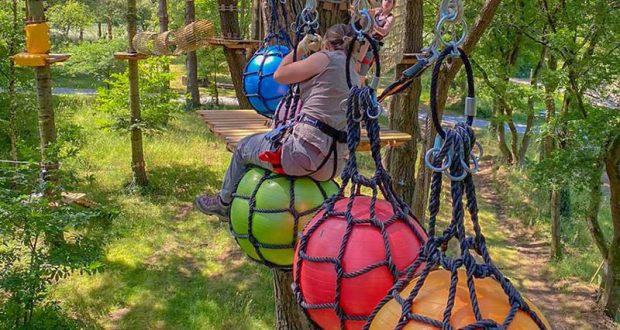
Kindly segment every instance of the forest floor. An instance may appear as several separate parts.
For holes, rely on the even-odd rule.
[[[491,207],[495,214],[498,222],[497,227],[504,236],[504,248],[514,250],[515,254],[509,261],[501,263],[502,270],[511,280],[519,290],[526,297],[542,311],[549,322],[555,330],[581,329],[603,330],[608,329],[618,329],[617,325],[604,315],[595,302],[597,286],[576,278],[567,278],[556,282],[549,266],[550,250],[548,241],[532,228],[527,226],[519,219],[512,218],[504,208],[504,201],[494,188],[493,180],[502,180],[494,171],[494,165],[492,159],[480,163],[481,172],[476,176],[479,200]]]
[[[208,131],[196,114],[180,113],[163,134],[145,136],[145,151],[151,187],[140,193],[129,190],[125,185],[131,177],[128,136],[97,128],[97,121],[103,114],[96,111],[87,103],[67,113],[59,113],[60,117],[84,128],[83,147],[76,160],[65,165],[85,180],[78,189],[99,202],[114,205],[121,213],[112,226],[111,234],[114,238],[107,247],[105,261],[106,271],[91,276],[75,274],[59,283],[51,294],[74,318],[82,320],[92,329],[272,329],[274,324],[273,291],[270,272],[243,255],[230,236],[226,227],[213,217],[206,217],[193,209],[192,200],[198,193],[217,191],[231,155],[226,150],[223,142]],[[504,210],[506,198],[496,187],[507,187],[503,177],[495,174],[493,162],[488,161],[481,165],[482,171],[478,178],[481,222],[494,260],[519,289],[539,307],[556,329],[614,329],[614,325],[597,310],[593,301],[596,286],[586,284],[589,275],[574,278],[554,273],[554,264],[549,263],[545,237],[536,233],[547,232],[524,224],[524,215],[512,217]],[[361,164],[369,163],[368,156],[360,157]],[[442,218],[450,216],[444,212]]]

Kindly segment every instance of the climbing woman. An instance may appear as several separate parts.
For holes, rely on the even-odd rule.
[[[378,43],[378,47],[384,46],[382,40],[389,34],[394,25],[395,18],[391,12],[395,5],[396,0],[382,0],[380,7],[372,9],[370,13],[374,15],[375,24],[373,26],[372,38]],[[360,57],[355,66],[360,78],[360,85],[364,85],[366,75],[372,66],[374,58],[372,50],[370,47],[369,43],[366,43],[361,46],[359,51]]]
[[[285,57],[275,73],[275,79],[282,84],[299,84],[301,108],[292,126],[274,140],[274,134],[257,134],[246,137],[238,143],[225,177],[220,192],[214,196],[198,196],[195,202],[198,209],[206,214],[219,216],[220,220],[227,221],[230,205],[235,187],[244,174],[247,165],[256,165],[278,173],[293,176],[309,176],[318,181],[326,181],[340,174],[347,156],[346,139],[346,112],[340,104],[348,97],[349,90],[346,80],[345,68],[348,48],[353,36],[351,28],[343,23],[330,27],[322,40],[308,36],[297,46],[297,56],[300,60],[294,61],[292,52]]]

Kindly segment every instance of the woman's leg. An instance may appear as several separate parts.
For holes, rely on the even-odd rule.
[[[271,142],[265,138],[265,134],[254,134],[243,139],[238,143],[230,164],[226,173],[219,196],[224,203],[230,203],[232,199],[232,195],[237,184],[244,174],[246,169],[247,165],[257,165],[271,170],[271,164],[264,162],[259,159],[259,155],[264,152],[271,150]]]
[[[237,184],[245,172],[246,166],[252,164],[271,169],[271,165],[267,163],[260,161],[259,156],[262,152],[271,150],[271,142],[265,138],[265,134],[256,134],[243,139],[238,143],[223,181],[222,187],[220,193],[215,196],[200,196],[196,198],[195,203],[198,209],[206,214],[218,216],[223,221],[228,220],[228,212],[232,199],[232,195]]]

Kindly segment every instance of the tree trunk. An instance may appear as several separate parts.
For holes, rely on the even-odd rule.
[[[169,22],[168,9],[167,0],[159,0],[158,5],[159,28],[159,32],[162,33],[167,32],[169,28]],[[164,73],[170,73],[170,68],[168,64],[163,66],[162,71]],[[164,92],[169,89],[169,83],[167,80],[162,87]]]
[[[461,48],[468,54],[471,54],[479,40],[490,24],[501,1],[502,0],[486,0],[482,7],[478,16]],[[414,195],[414,201],[412,207],[412,211],[419,221],[424,221],[425,215],[426,200],[428,196],[431,171],[423,165],[416,179],[416,189]],[[440,78],[438,86],[437,105],[438,117],[442,117],[449,87],[462,65],[462,61],[455,61],[447,72],[440,73]],[[433,147],[436,132],[430,123],[430,116],[428,116],[426,124],[427,129],[424,146],[424,152],[420,153],[420,164],[425,164],[422,158],[426,151]]]
[[[241,108],[248,109],[252,107],[243,92],[243,74],[246,62],[246,50],[242,49],[236,49],[224,48],[225,57],[228,64],[233,84],[235,88],[235,92]],[[220,11],[220,18],[222,35],[224,38],[235,39],[239,39],[241,35],[237,11]],[[237,0],[218,0],[219,5],[231,6],[232,5],[237,6]]]
[[[512,164],[513,160],[512,154],[506,143],[505,130],[505,122],[504,124],[505,113],[504,108],[501,102],[495,96],[494,103],[494,107],[498,109],[497,112],[498,116],[497,117],[497,126],[496,131],[497,133],[498,145],[502,155],[502,157],[507,164]]]
[[[392,177],[396,179],[395,188],[407,204],[412,204],[415,188],[415,177],[417,154],[417,136],[419,132],[418,113],[421,90],[421,81],[418,77],[414,82],[411,88],[404,93],[398,94],[392,98],[390,105],[390,128],[407,133],[412,136],[412,140],[403,146],[396,148],[388,148],[386,156],[388,169]],[[417,53],[421,51],[423,40],[423,2],[419,0],[408,0],[406,4],[406,13],[404,19],[412,24],[407,24],[402,37],[405,53]],[[398,78],[409,66],[405,64],[397,64],[394,77]]]
[[[80,27],[79,32],[79,41],[82,42],[83,42],[84,38],[84,31],[82,27]]]
[[[526,126],[525,131],[522,138],[521,145],[517,161],[518,166],[522,167],[525,165],[525,161],[531,138],[531,132],[534,122],[535,114],[535,100],[533,95],[528,98],[528,114],[526,120]],[[547,46],[542,46],[540,56],[536,66],[532,72],[530,85],[532,89],[537,90],[538,88],[538,80],[543,67],[546,56],[547,50]]]
[[[11,160],[16,161],[18,160],[17,149],[17,136],[16,117],[18,108],[16,90],[16,71],[14,61],[9,61],[9,80],[8,89],[9,111],[8,117],[10,146],[10,154]],[[16,53],[17,49],[17,39],[16,37],[19,30],[17,0],[12,0],[12,22],[13,28],[12,35],[9,42],[9,54],[12,55]]]
[[[614,233],[609,249],[608,266],[607,275],[605,279],[605,288],[601,302],[605,312],[610,317],[615,318],[618,314],[618,310],[620,307],[620,135],[616,135],[613,139],[610,147],[607,152],[607,156],[605,162],[606,170],[610,183],[610,203]]]
[[[100,39],[102,38],[102,24],[99,20],[97,23],[97,38]]]
[[[297,302],[291,287],[293,280],[292,272],[272,269],[274,288],[276,311],[276,329],[281,330],[306,330],[315,329],[311,322]]]
[[[40,149],[43,166],[43,171],[42,180],[54,180],[53,172],[57,169],[58,165],[56,159],[49,159],[48,151],[48,147],[56,142],[56,137],[55,116],[52,104],[51,79],[51,71],[49,66],[35,68],[37,91],[37,97],[39,105],[38,116],[40,143]],[[44,9],[44,1],[40,0],[28,0],[29,15],[27,19],[28,23],[40,23],[45,22]]]
[[[158,5],[159,28],[159,32],[162,33],[168,31],[169,27],[169,20],[167,4],[167,0],[159,0]]]
[[[607,260],[609,253],[608,244],[605,239],[605,237],[598,221],[598,216],[602,200],[601,179],[603,168],[603,160],[600,160],[600,165],[590,184],[590,199],[586,215],[587,224],[594,242],[599,250],[603,259]]]
[[[129,89],[131,120],[131,139],[132,161],[133,184],[143,187],[148,185],[144,158],[142,132],[139,126],[141,119],[141,115],[139,91],[139,84],[138,61],[130,59],[128,62],[128,69]],[[137,18],[136,9],[136,0],[127,0],[127,9],[128,51],[135,54],[135,50],[133,47],[132,40],[136,33],[136,22]]]
[[[560,232],[560,191],[556,188],[552,188],[550,194],[550,200],[551,222],[551,259],[560,259],[562,255],[562,250]]]
[[[113,27],[111,19],[111,17],[107,17],[107,34],[108,40],[113,40]]]
[[[251,39],[256,40],[262,40],[264,37],[264,31],[262,9],[261,11],[262,4],[262,0],[252,0],[252,17],[250,31],[250,35]]]
[[[198,82],[198,63],[196,50],[186,54],[186,64],[188,81],[187,86],[187,92],[191,96],[187,99],[186,108],[188,111],[200,107],[200,94]],[[189,24],[195,21],[195,5],[194,0],[185,0],[185,24]]]

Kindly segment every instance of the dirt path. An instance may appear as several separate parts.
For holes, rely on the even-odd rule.
[[[604,330],[617,328],[597,307],[594,301],[596,287],[577,279],[566,280],[558,282],[553,280],[547,265],[549,258],[549,246],[547,242],[536,235],[534,231],[521,223],[518,219],[513,219],[507,216],[500,198],[493,189],[493,165],[491,161],[485,161],[480,165],[481,171],[477,177],[477,186],[479,199],[488,204],[495,210],[500,223],[498,227],[504,232],[505,242],[507,247],[516,251],[518,257],[509,265],[502,270],[525,296],[541,309],[550,323],[556,330],[575,329],[589,329]]]

